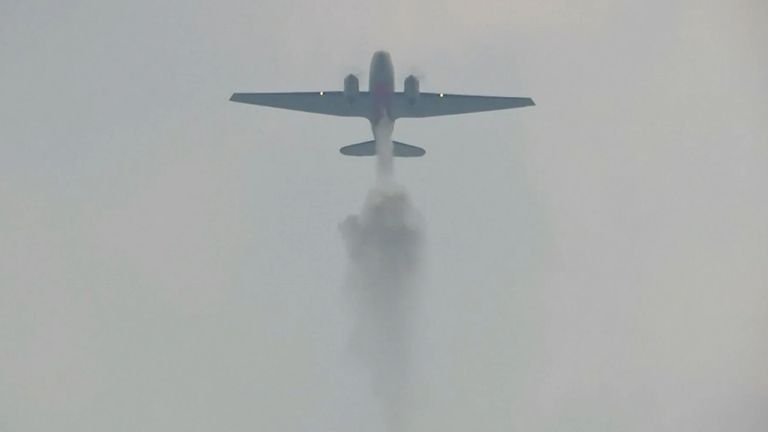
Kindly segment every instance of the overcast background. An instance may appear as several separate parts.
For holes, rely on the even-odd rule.
[[[383,431],[367,404],[365,374],[347,353],[351,318],[341,290],[347,260],[337,224],[359,210],[373,179],[373,161],[340,157],[338,147],[370,139],[368,122],[252,107],[226,101],[233,91],[337,90],[348,72],[360,73],[365,84],[371,53],[380,48],[392,52],[399,87],[408,72],[422,76],[421,90],[534,97],[538,106],[521,110],[398,122],[393,138],[427,148],[427,158],[397,162],[396,174],[427,221],[427,269],[415,334],[418,348],[410,431],[766,431],[768,427],[768,106],[767,4],[764,0],[678,1],[539,0],[513,1],[295,1],[0,1],[0,431]]]

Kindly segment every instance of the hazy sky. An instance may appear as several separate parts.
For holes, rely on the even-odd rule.
[[[394,139],[427,148],[427,158],[398,162],[395,173],[426,221],[426,275],[414,331],[418,353],[408,431],[764,431],[768,429],[768,85],[767,4],[764,0],[676,1],[426,1],[197,1],[0,1],[0,431],[383,431],[364,406],[365,375],[347,353],[351,319],[342,291],[347,257],[337,225],[360,209],[373,179],[373,161],[339,156],[340,146],[371,139],[368,122],[246,106],[226,101],[233,91],[337,90],[348,72],[360,73],[364,83],[373,50],[391,51],[399,85],[409,72],[422,76],[421,90],[534,97],[538,105],[530,109],[397,122]]]

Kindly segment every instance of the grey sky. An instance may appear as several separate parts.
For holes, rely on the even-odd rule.
[[[338,147],[370,139],[368,122],[244,106],[226,101],[232,91],[338,90],[346,73],[365,72],[374,49],[391,51],[399,83],[409,72],[423,76],[421,90],[535,97],[534,109],[398,122],[393,138],[428,149],[427,158],[399,162],[394,169],[427,222],[427,272],[415,337],[419,342],[415,400],[408,430],[665,431],[764,431],[768,425],[768,227],[768,136],[765,77],[768,4],[758,0],[612,2],[516,1],[335,2],[287,1],[51,2],[0,2],[0,431],[137,431],[350,431],[374,423],[349,395],[364,388],[363,374],[346,353],[351,320],[341,294],[346,256],[337,224],[360,207],[373,179],[373,162],[338,156]]]

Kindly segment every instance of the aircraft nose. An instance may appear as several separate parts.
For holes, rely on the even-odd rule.
[[[386,63],[389,59],[390,55],[387,51],[379,50],[381,51],[376,51],[373,56],[373,62],[377,64]]]
[[[377,73],[386,73],[390,68],[391,62],[389,53],[385,51],[378,51],[374,53],[371,63],[371,71]]]

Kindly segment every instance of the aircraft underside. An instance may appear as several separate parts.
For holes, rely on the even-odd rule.
[[[420,92],[418,79],[412,75],[405,79],[403,92],[394,92],[394,73],[389,54],[381,51],[374,54],[371,64],[369,91],[359,91],[359,81],[355,75],[349,75],[344,79],[344,91],[330,91],[275,93],[235,93],[230,97],[231,101],[283,109],[338,116],[367,118],[374,126],[383,120],[393,122],[400,118],[418,118],[462,114],[525,107],[536,105],[530,97],[510,97],[482,96]],[[348,156],[372,156],[376,154],[375,140],[345,146],[340,149],[341,153]],[[393,157],[418,157],[425,155],[425,150],[415,146],[393,141]]]

